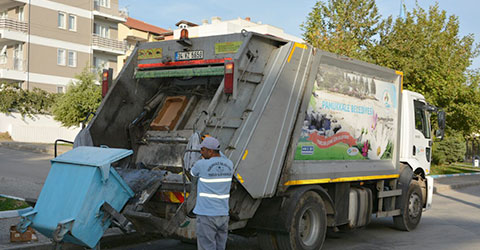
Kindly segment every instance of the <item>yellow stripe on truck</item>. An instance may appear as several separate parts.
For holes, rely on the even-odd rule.
[[[168,192],[168,195],[171,202],[176,203],[180,203],[180,201],[175,195],[173,192]]]
[[[398,173],[393,175],[385,175],[365,176],[347,177],[331,179],[331,178],[318,179],[302,180],[293,180],[287,181],[284,185],[288,186],[291,185],[297,185],[318,184],[329,183],[340,182],[361,181],[369,180],[386,179],[390,179],[397,178],[399,177]]]
[[[243,178],[237,173],[237,178],[240,182],[241,183],[243,184],[244,182]]]
[[[245,160],[248,154],[248,150],[245,150],[245,152],[242,158],[242,160]]]
[[[292,49],[288,58],[287,62],[290,62],[292,56],[295,50],[295,48],[307,49],[308,48],[307,45],[295,42],[295,43]]]
[[[401,76],[401,82],[400,87],[401,85],[401,91],[403,91],[403,76],[404,78],[403,72],[399,71],[394,72],[396,73],[396,74]]]

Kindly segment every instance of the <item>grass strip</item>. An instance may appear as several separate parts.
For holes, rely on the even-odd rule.
[[[8,198],[4,197],[0,197],[0,211],[14,210],[21,209],[29,207],[29,206],[26,202],[18,200]]]
[[[450,165],[432,165],[431,168],[431,175],[437,175],[452,174],[471,173],[480,172],[480,168],[476,167],[472,167],[464,164],[454,164]]]

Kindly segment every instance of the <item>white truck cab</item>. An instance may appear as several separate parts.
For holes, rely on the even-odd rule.
[[[444,112],[438,110],[435,106],[428,104],[424,96],[419,93],[406,90],[402,90],[402,97],[401,124],[400,149],[400,162],[411,167],[413,171],[418,177],[420,183],[425,182],[422,186],[427,201],[425,207],[427,209],[431,208],[431,203],[433,192],[433,178],[429,177],[430,172],[432,153],[433,138],[430,121],[431,112],[439,112],[439,122],[440,128],[437,137],[439,138],[443,137],[444,121]]]

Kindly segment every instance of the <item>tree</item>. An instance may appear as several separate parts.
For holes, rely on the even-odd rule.
[[[87,66],[80,74],[75,77],[77,81],[69,83],[66,93],[62,97],[58,99],[57,103],[54,105],[53,110],[54,119],[62,123],[62,125],[67,127],[78,126],[86,117],[89,112],[95,112],[99,106],[102,100],[101,93],[101,87],[94,82],[98,75],[89,71]]]
[[[479,47],[475,45],[473,35],[459,36],[459,19],[454,15],[447,17],[446,12],[439,9],[438,3],[429,8],[428,12],[418,6],[411,12],[407,12],[406,19],[398,18],[394,22],[388,21],[380,33],[380,42],[372,49],[367,52],[374,63],[404,72],[404,88],[423,94],[429,102],[439,107],[444,108],[447,113],[447,125],[451,131],[461,131],[465,136],[480,128],[480,106],[478,102],[480,95],[478,88],[478,77],[470,78],[477,84],[467,84],[467,69],[470,65],[472,59],[478,55]]]
[[[24,90],[19,87],[15,84],[4,83],[0,89],[0,112],[9,114],[8,113],[16,111],[20,113],[23,117],[27,116],[32,117],[36,114],[49,114],[53,105],[59,94],[49,93],[41,89],[35,88],[31,91]]]
[[[306,21],[301,25],[301,29],[304,31],[303,36],[306,41],[316,47],[323,50],[355,58],[370,61],[366,55],[366,51],[372,48],[376,42],[375,38],[383,27],[385,23],[379,14],[374,0],[359,0],[355,1],[345,0],[329,0],[327,4],[323,1],[317,2],[308,16]]]
[[[466,153],[466,145],[465,140],[461,134],[451,134],[453,135],[446,136],[444,140],[438,142],[433,145],[432,159],[432,163],[437,164],[451,163],[456,162],[463,161]]]

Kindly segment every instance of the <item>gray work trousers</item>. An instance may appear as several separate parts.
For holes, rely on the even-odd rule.
[[[197,246],[198,250],[225,250],[226,246],[228,232],[228,228],[229,216],[209,216],[197,215],[196,224]]]

